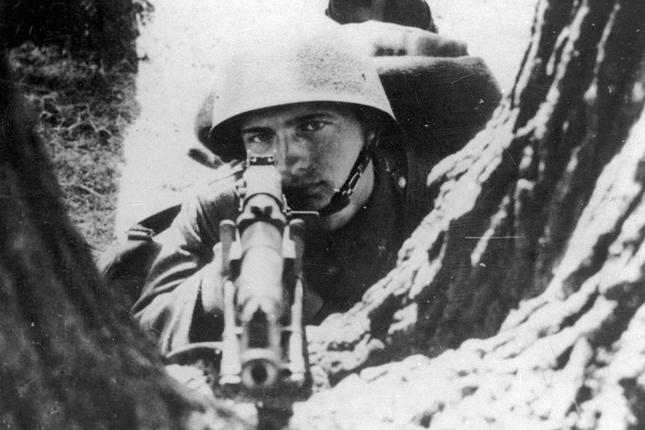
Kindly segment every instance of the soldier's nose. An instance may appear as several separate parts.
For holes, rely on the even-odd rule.
[[[297,175],[299,171],[302,171],[306,169],[308,165],[309,155],[305,144],[292,136],[283,136],[278,141],[278,145],[276,153],[276,165],[282,176]]]

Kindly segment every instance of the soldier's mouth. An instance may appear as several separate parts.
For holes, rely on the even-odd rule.
[[[291,209],[296,210],[302,210],[313,211],[322,209],[329,201],[334,191],[324,183],[320,182],[312,185],[293,187],[284,187],[283,192]]]

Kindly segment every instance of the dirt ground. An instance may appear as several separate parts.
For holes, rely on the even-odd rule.
[[[260,21],[275,19],[276,15],[301,20],[325,14],[326,0],[251,0],[244,2],[220,2],[157,0],[152,3],[156,11],[151,21],[142,26],[138,47],[141,62],[136,84],[141,113],[126,135],[124,146],[125,163],[121,168],[122,175],[116,217],[116,235],[121,236],[131,224],[181,199],[181,192],[194,183],[210,177],[214,171],[195,162],[187,156],[188,149],[199,144],[193,131],[195,112],[210,87],[217,62],[217,50],[223,39],[240,37]],[[467,41],[471,55],[484,57],[505,92],[510,90],[528,41],[536,0],[431,0],[430,5],[441,35]]]

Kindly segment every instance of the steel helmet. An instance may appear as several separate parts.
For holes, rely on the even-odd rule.
[[[307,28],[298,27],[293,24],[286,28],[276,24],[268,31],[260,32],[259,38],[253,38],[237,45],[227,57],[218,74],[218,81],[204,102],[197,117],[196,131],[200,141],[225,161],[244,158],[245,154],[239,134],[239,122],[243,114],[265,108],[297,103],[327,101],[354,105],[363,112],[372,113],[393,121],[394,115],[377,72],[366,57],[340,32],[340,26],[328,20],[324,23],[316,22]]]

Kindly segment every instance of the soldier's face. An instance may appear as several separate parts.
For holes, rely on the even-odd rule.
[[[374,137],[374,130],[366,130],[351,108],[340,105],[320,102],[295,104],[266,109],[246,115],[241,127],[241,134],[246,150],[261,155],[275,154],[278,168],[281,174],[284,194],[292,208],[304,210],[319,210],[328,204],[334,192],[344,184],[361,150],[367,141]]]

